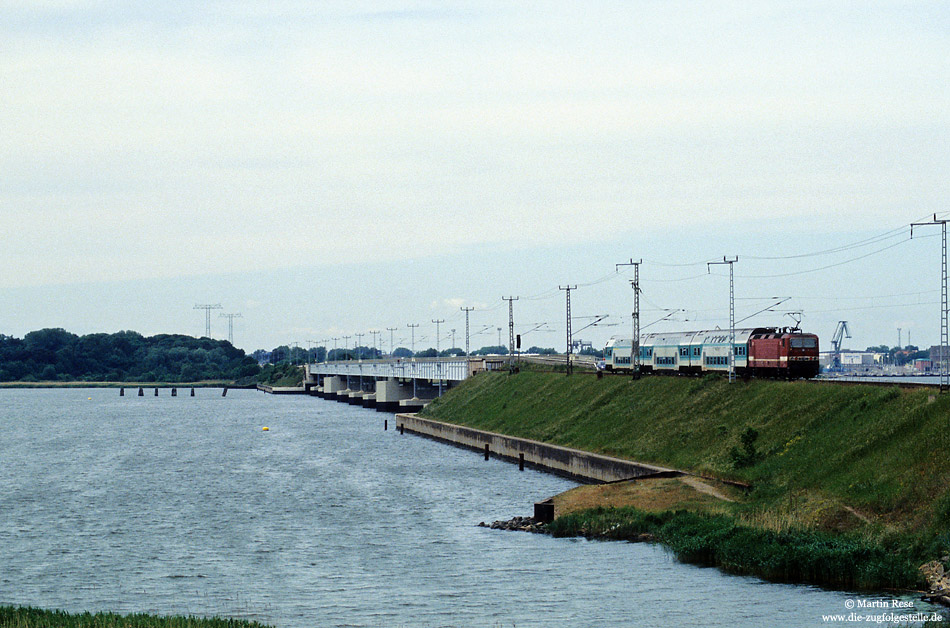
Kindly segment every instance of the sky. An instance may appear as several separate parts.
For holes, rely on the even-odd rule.
[[[729,266],[706,263],[734,257],[735,318],[744,325],[783,326],[799,320],[827,346],[839,320],[847,320],[852,336],[845,346],[939,343],[941,227],[909,224],[950,217],[950,5],[943,1],[573,2],[323,2],[0,0],[0,333],[19,337],[36,328],[61,327],[78,334],[124,330],[204,335],[206,315],[194,305],[213,304],[212,337],[227,338],[226,313],[234,313],[234,344],[248,351],[285,344],[371,344],[379,329],[383,348],[412,342],[407,324],[416,324],[416,347],[464,345],[464,307],[471,307],[471,347],[497,343],[499,326],[507,337],[508,297],[514,297],[515,326],[527,345],[565,347],[566,295],[560,286],[572,286],[572,330],[596,345],[631,328],[633,267],[616,264],[640,260],[641,326],[651,331],[729,327]]]

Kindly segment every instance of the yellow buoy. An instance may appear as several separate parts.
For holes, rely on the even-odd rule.
[[[269,431],[269,427],[265,427],[267,426],[263,427],[262,426],[262,431]]]
[[[89,397],[86,399],[90,400],[93,398]]]

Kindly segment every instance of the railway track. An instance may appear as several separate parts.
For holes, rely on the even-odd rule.
[[[899,378],[887,379],[876,379],[827,378],[819,378],[804,380],[814,384],[843,385],[860,385],[882,387],[895,386],[908,389],[918,388],[933,389],[939,389],[939,378],[934,378],[933,382],[911,381],[903,381]],[[567,358],[563,353],[558,355],[532,356],[520,356],[520,361],[547,366],[564,366]],[[581,373],[597,373],[596,366],[597,358],[590,356],[576,356],[572,357],[573,366]],[[600,371],[605,375],[630,377],[631,373],[620,371]]]

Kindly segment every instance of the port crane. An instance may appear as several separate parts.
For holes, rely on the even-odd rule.
[[[848,327],[847,321],[839,321],[836,328],[835,332],[831,341],[832,351],[830,370],[837,372],[841,371],[841,362],[840,357],[842,341],[846,338],[851,339],[850,331]]]

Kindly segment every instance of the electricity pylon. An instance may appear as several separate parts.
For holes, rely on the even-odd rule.
[[[220,303],[218,304],[196,304],[193,309],[204,309],[206,312],[206,330],[205,337],[211,338],[211,310],[218,309],[224,309]]]
[[[219,315],[219,318],[228,318],[228,339],[229,343],[233,345],[233,318],[242,318],[242,313],[223,313]]]

